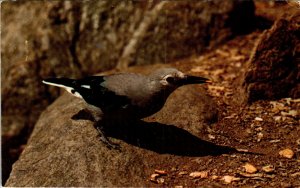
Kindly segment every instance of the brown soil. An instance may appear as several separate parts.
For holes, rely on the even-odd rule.
[[[167,164],[155,168],[165,170],[169,173],[164,177],[164,185],[171,186],[186,186],[190,187],[206,185],[218,186],[223,187],[225,182],[221,179],[227,175],[233,176],[240,179],[227,185],[233,187],[242,185],[246,186],[281,187],[300,186],[300,138],[299,115],[291,115],[298,109],[300,109],[300,101],[288,98],[275,101],[258,101],[248,105],[237,105],[234,94],[236,91],[237,86],[232,84],[233,80],[241,74],[246,62],[249,57],[249,52],[253,46],[253,42],[257,39],[259,32],[256,32],[249,35],[237,38],[231,41],[227,44],[214,51],[199,57],[185,61],[195,61],[194,64],[198,66],[191,70],[191,72],[203,71],[209,74],[214,81],[207,89],[217,102],[220,114],[219,121],[207,129],[207,133],[202,135],[197,135],[202,139],[213,142],[218,145],[224,145],[239,149],[246,149],[253,154],[234,153],[230,155],[224,154],[220,156],[211,156],[192,158],[187,158],[185,163],[175,166],[172,164]],[[254,175],[242,174],[246,172],[243,167],[247,162],[255,166],[258,170]],[[292,149],[295,154],[292,159],[285,158],[279,155],[279,151],[288,148]],[[208,171],[208,178],[191,178],[189,174],[195,171]],[[267,173],[262,170],[263,166],[272,165],[275,171]],[[179,175],[184,171],[188,174]],[[285,113],[292,113],[289,115]]]
[[[240,87],[238,79],[243,73],[247,67],[247,61],[258,38],[262,31],[255,31],[253,33],[235,38],[217,49],[206,54],[177,62],[181,66],[186,65],[190,73],[202,75],[209,75],[214,82],[206,87],[217,103],[220,115],[218,122],[207,128],[206,133],[197,136],[204,140],[212,142],[218,145],[229,146],[246,152],[227,154],[216,156],[192,157],[185,157],[185,162],[182,164],[182,158],[177,161],[173,160],[171,164],[163,164],[152,169],[154,175],[156,170],[163,170],[166,175],[160,175],[151,180],[150,173],[148,181],[152,181],[154,186],[163,185],[161,186],[196,187],[202,186],[215,187],[222,187],[226,186],[231,187],[241,186],[246,187],[300,187],[300,133],[299,118],[300,100],[287,98],[274,101],[258,101],[251,104],[242,104],[237,101]],[[288,148],[294,152],[293,158],[287,158],[279,154],[280,151]],[[256,167],[257,171],[250,173],[245,171],[244,164],[249,163]],[[190,173],[204,171],[209,173],[203,177],[191,177]],[[223,180],[224,176],[232,176],[235,180],[229,183],[227,183]],[[268,173],[265,166],[270,166],[271,170]]]

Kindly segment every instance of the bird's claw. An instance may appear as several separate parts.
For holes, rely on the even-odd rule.
[[[113,149],[120,150],[120,148],[119,144],[116,144],[110,141],[105,135],[103,130],[98,126],[96,128],[99,133],[98,138],[99,136],[99,138],[105,145],[108,149]]]

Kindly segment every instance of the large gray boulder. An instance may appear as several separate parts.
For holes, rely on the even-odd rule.
[[[6,186],[120,186],[150,186],[155,184],[149,182],[149,178],[156,168],[162,167],[168,164],[176,167],[188,157],[211,155],[216,155],[229,152],[234,150],[230,148],[219,146],[201,139],[205,125],[215,121],[217,117],[217,110],[216,105],[210,96],[208,96],[203,86],[192,85],[179,88],[170,97],[162,110],[156,114],[140,122],[120,125],[110,125],[106,130],[111,141],[120,145],[121,150],[109,150],[97,137],[97,132],[90,120],[72,120],[73,115],[85,107],[85,102],[66,93],[61,96],[42,113],[36,125],[25,149],[19,159],[14,165]]]

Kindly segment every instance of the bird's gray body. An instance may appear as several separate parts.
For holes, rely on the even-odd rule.
[[[190,76],[188,77],[176,69],[172,68],[163,68],[165,69],[160,69],[153,73],[147,76],[139,74],[129,73],[123,73],[105,76],[94,76],[76,80],[65,78],[52,78],[42,81],[46,84],[52,85],[65,88],[69,92],[76,96],[84,99],[89,104],[97,108],[101,109],[105,117],[114,118],[127,118],[140,119],[151,115],[159,111],[164,105],[170,94],[177,88],[183,85],[197,83],[205,83],[208,79]]]
[[[174,88],[162,89],[160,86],[159,82],[146,76],[138,74],[127,73],[125,74],[118,74],[111,76],[105,78],[105,82],[101,85],[121,96],[125,96],[130,99],[130,103],[124,105],[120,108],[112,109],[111,115],[115,116],[117,114],[126,117],[138,118],[138,119],[146,117],[151,115],[159,111],[163,106],[167,98],[172,92]]]
[[[114,148],[117,147],[107,139],[104,133],[103,128],[105,124],[111,124],[111,122],[122,122],[126,123],[126,120],[134,120],[143,118],[151,115],[159,111],[164,105],[170,94],[178,87],[189,84],[205,83],[209,80],[205,78],[185,75],[176,69],[172,68],[163,68],[165,69],[160,69],[148,76],[130,73],[123,73],[105,76],[93,76],[77,80],[66,78],[51,78],[43,80],[43,83],[63,88],[75,96],[85,100],[87,104],[87,108],[91,113],[95,122],[94,126],[101,135],[100,139],[109,147]],[[102,125],[98,124],[102,121]]]

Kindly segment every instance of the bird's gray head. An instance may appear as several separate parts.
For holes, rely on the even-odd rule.
[[[174,68],[164,68],[160,69],[151,74],[150,77],[153,81],[159,82],[160,85],[165,88],[171,88],[175,89],[181,86],[191,84],[195,84],[208,83],[210,82],[209,79],[201,77],[191,76],[192,75],[187,75],[178,70]]]

